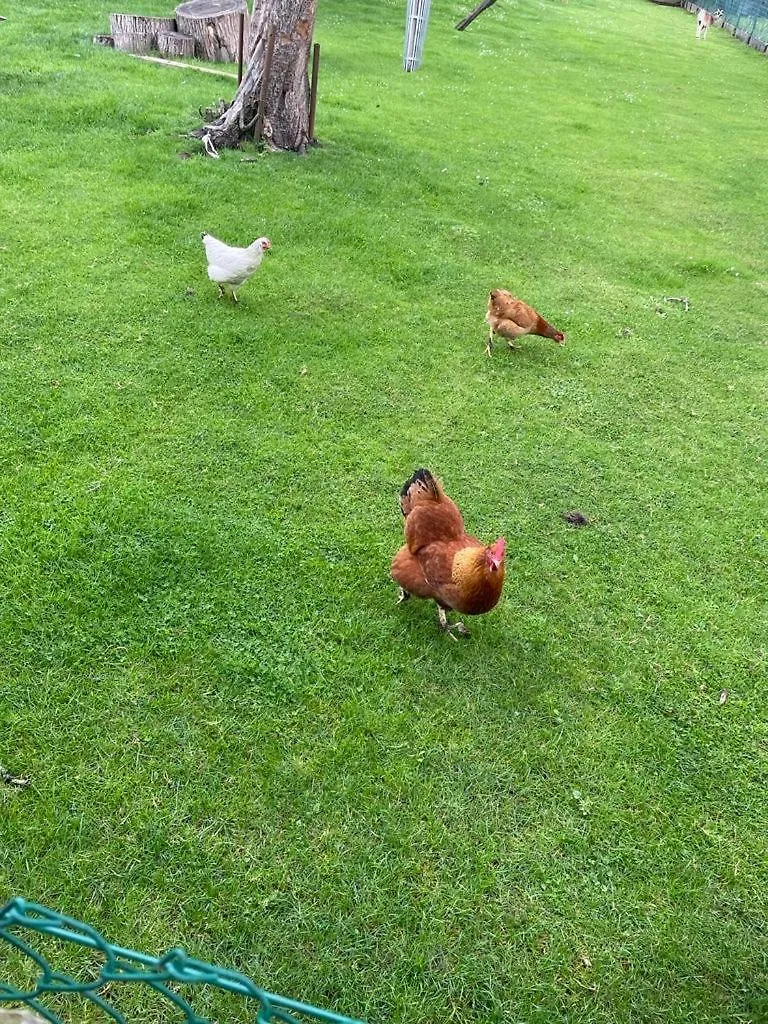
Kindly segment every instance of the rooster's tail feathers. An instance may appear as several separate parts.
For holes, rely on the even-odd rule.
[[[420,468],[405,482],[400,491],[399,499],[400,507],[405,517],[416,505],[424,501],[440,501],[444,495],[439,481],[426,468]]]

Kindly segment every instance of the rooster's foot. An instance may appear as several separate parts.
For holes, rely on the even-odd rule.
[[[400,587],[398,592],[397,605],[411,598],[411,594],[404,589],[405,588]]]
[[[442,607],[438,606],[438,619],[440,628],[453,640],[457,640],[457,636],[453,632],[463,637],[468,637],[470,633],[461,621],[451,625],[448,621],[446,612]]]
[[[519,347],[511,341],[507,342],[509,348],[513,350],[517,350]]]

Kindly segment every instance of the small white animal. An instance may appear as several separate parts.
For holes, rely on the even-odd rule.
[[[696,38],[701,39],[706,38],[709,26],[714,22],[714,15],[703,8],[699,8],[697,16]]]
[[[208,277],[218,285],[220,298],[226,294],[225,285],[230,285],[233,301],[238,302],[235,289],[245,283],[259,267],[265,254],[271,247],[271,241],[266,237],[261,237],[246,248],[241,248],[230,246],[207,233],[203,233],[201,237],[205,248],[208,265]]]

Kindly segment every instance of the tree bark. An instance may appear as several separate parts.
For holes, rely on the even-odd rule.
[[[304,152],[308,144],[309,92],[307,68],[314,26],[317,0],[256,0],[250,24],[246,69],[232,104],[216,121],[199,129],[197,134],[202,137],[208,135],[214,147],[236,148],[251,132],[258,116],[265,135],[273,149]],[[259,105],[269,36],[274,30],[275,38],[271,70],[264,97],[264,110],[260,112]]]

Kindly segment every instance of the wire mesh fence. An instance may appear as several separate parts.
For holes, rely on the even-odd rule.
[[[421,65],[425,40],[431,5],[431,0],[407,0],[403,64],[405,71],[412,71],[418,69]]]
[[[715,16],[715,24],[720,24],[744,42],[763,50],[768,44],[768,0],[701,0],[695,4],[685,4],[693,10],[704,8]]]
[[[27,1007],[49,1024],[113,1021],[123,1024],[140,1020],[165,1024],[174,1020],[184,1024],[205,1024],[225,1020],[232,1024],[307,1024],[319,1021],[325,1024],[362,1024],[350,1018],[268,992],[255,985],[246,975],[191,958],[181,949],[172,949],[157,958],[112,944],[91,926],[21,898],[13,898],[0,909],[0,1010],[6,1004]]]

